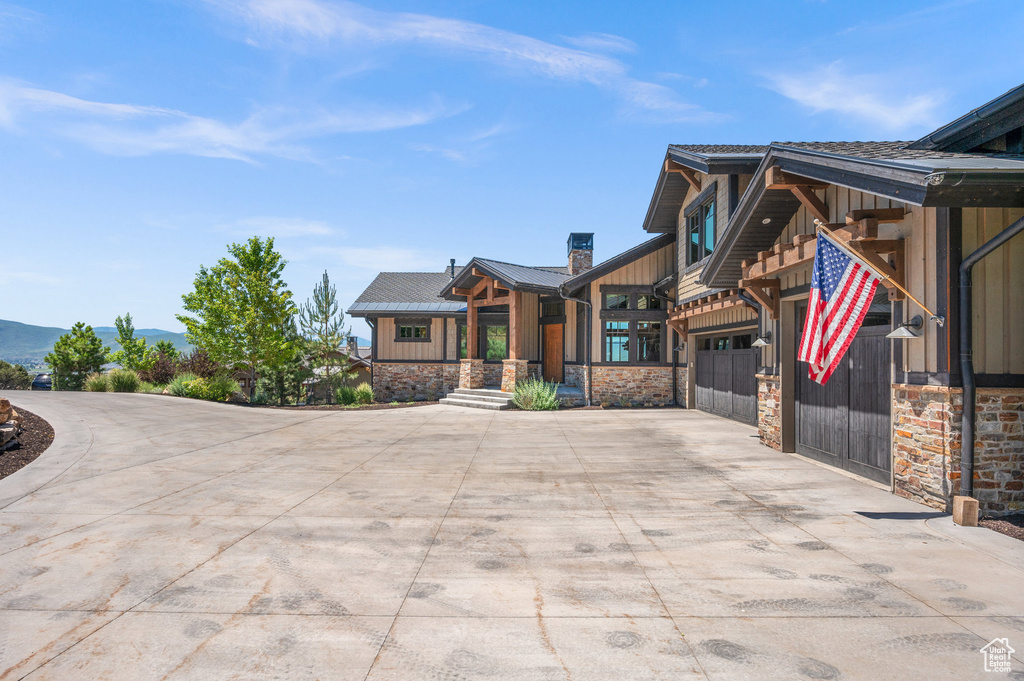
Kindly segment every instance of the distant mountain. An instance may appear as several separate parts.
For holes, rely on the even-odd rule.
[[[42,366],[44,357],[49,353],[60,336],[69,332],[69,329],[35,326],[12,321],[0,320],[0,360],[31,366]],[[190,350],[191,346],[182,334],[156,329],[136,329],[135,337],[146,337],[148,344],[152,345],[161,340],[169,340],[180,350]],[[115,327],[92,327],[96,334],[113,352],[121,348],[115,341],[117,334]]]

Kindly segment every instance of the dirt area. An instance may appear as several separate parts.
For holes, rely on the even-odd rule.
[[[979,520],[979,525],[1022,541],[1024,541],[1024,514],[1017,514],[996,519],[991,518]]]
[[[4,452],[0,452],[0,479],[7,477],[34,460],[44,452],[52,443],[54,436],[54,431],[50,424],[31,412],[14,405],[15,410],[23,416],[23,432],[18,438],[19,444]]]

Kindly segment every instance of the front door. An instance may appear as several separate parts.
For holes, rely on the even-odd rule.
[[[543,376],[545,381],[561,383],[563,379],[563,334],[564,324],[546,324],[542,326],[544,330]]]

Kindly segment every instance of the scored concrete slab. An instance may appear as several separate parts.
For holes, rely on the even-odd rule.
[[[3,396],[51,421],[58,436],[42,458],[0,483],[0,679],[199,679],[246,678],[433,679],[821,679],[984,678],[980,647],[999,636],[1024,651],[1024,547],[983,529],[948,528],[928,509],[814,463],[762,447],[750,427],[691,411],[482,412],[442,406],[339,412],[254,409],[149,395],[8,393]],[[1024,675],[1019,652],[1012,668]]]

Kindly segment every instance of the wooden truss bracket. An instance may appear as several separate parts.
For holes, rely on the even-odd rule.
[[[901,240],[876,240],[874,241],[851,241],[847,244],[866,262],[890,278],[892,281],[882,279],[881,284],[887,288],[889,301],[903,300],[905,295],[896,284],[905,288],[905,242]],[[895,260],[895,266],[891,265],[887,259],[881,255],[893,253]]]
[[[667,159],[665,162],[665,173],[680,173],[694,189],[695,191],[700,192],[702,187],[701,182],[695,171],[673,161]]]
[[[685,318],[681,319],[669,319],[668,322],[669,327],[673,329],[679,335],[681,340],[685,343],[688,339],[688,330],[689,320]]]
[[[780,283],[778,279],[761,279],[752,281],[742,280],[739,285],[766,310],[772,320],[778,319],[780,308]]]
[[[792,189],[795,187],[808,187],[814,189],[824,189],[830,185],[826,182],[787,173],[777,166],[772,166],[766,171],[765,180],[767,189]]]
[[[828,223],[828,209],[824,202],[816,195],[812,186],[791,186],[791,191],[800,201],[803,206],[818,220],[824,223]]]

